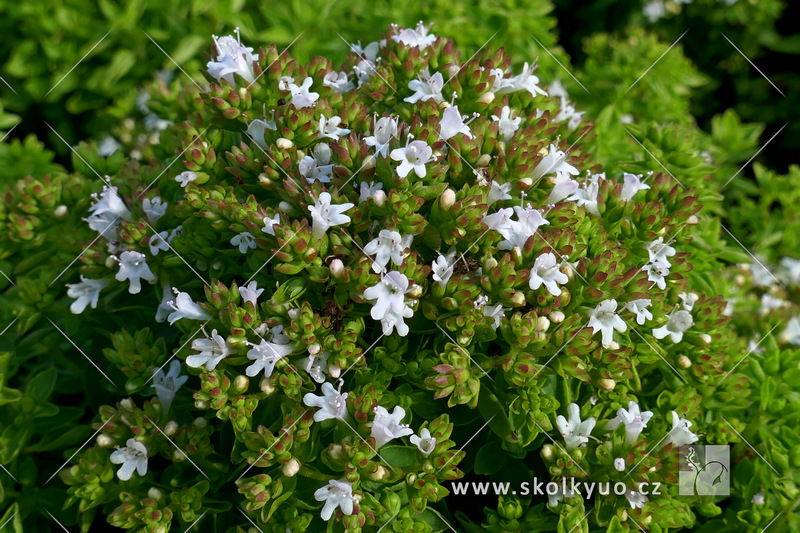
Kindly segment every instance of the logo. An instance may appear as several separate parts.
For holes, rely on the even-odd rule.
[[[681,447],[681,452],[679,478],[679,494],[686,496],[726,496],[730,494],[730,460],[729,445],[693,445]]]

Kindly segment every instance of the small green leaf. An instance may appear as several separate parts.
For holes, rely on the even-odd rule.
[[[26,394],[34,399],[38,403],[44,403],[46,399],[50,396],[55,386],[57,378],[57,370],[53,367],[49,367],[38,373],[32,377],[26,389]]]

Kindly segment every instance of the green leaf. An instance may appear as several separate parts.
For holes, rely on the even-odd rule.
[[[33,430],[32,424],[28,423],[20,423],[16,422],[5,428],[0,439],[0,463],[7,464],[12,461],[27,442]]]
[[[407,468],[416,463],[417,459],[417,449],[406,446],[396,445],[391,446],[385,446],[380,449],[380,455],[386,462],[395,467],[403,469]]]
[[[5,525],[11,520],[10,524],[13,528],[13,533],[24,533],[22,522],[22,518],[19,512],[19,504],[15,502],[6,511],[0,520],[0,525]]]
[[[33,376],[26,389],[26,395],[30,396],[38,403],[44,403],[46,399],[50,396],[55,386],[57,378],[57,370],[53,367],[49,367]]]
[[[499,453],[501,444],[491,439],[481,447],[476,456],[474,470],[475,474],[484,475],[491,475],[496,473],[505,466],[507,457],[506,453]]]

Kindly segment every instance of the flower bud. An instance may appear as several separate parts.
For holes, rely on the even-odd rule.
[[[114,257],[110,256],[106,258],[105,263],[106,268],[112,269],[113,268],[118,264],[117,260]]]
[[[329,268],[332,276],[335,278],[340,278],[344,271],[344,264],[340,259],[336,258],[332,260]]]
[[[699,220],[697,216],[693,215],[692,215],[688,218],[687,223],[688,224],[694,225],[698,224]]]
[[[557,324],[563,322],[565,318],[565,314],[561,311],[557,310],[557,311],[552,312],[549,316],[550,321]]]
[[[335,379],[339,377],[341,373],[341,369],[338,365],[334,364],[333,365],[329,365],[328,369],[328,373],[331,377]]]
[[[269,377],[263,376],[259,384],[259,387],[262,392],[268,395],[270,395],[276,390]]]
[[[418,298],[422,296],[423,292],[422,286],[417,284],[414,284],[412,289],[407,293],[409,297],[414,298]]]
[[[329,145],[325,143],[317,143],[313,149],[314,158],[318,161],[330,161],[331,155],[331,149]]]
[[[712,340],[711,336],[710,335],[706,333],[703,333],[699,335],[700,339],[706,344],[710,344]]]
[[[209,403],[204,400],[195,400],[194,404],[196,409],[208,409],[208,404]]]
[[[293,147],[294,143],[290,140],[285,138],[279,138],[276,142],[277,147],[283,150],[287,150]]]
[[[454,204],[456,200],[456,196],[454,191],[448,187],[442,194],[440,198],[440,205],[443,210],[449,210]]]
[[[491,161],[492,157],[490,154],[482,154],[480,158],[476,161],[476,167],[479,168],[484,168],[488,167]]]
[[[268,185],[272,183],[272,181],[268,176],[266,173],[260,173],[258,177],[259,184],[260,183],[266,185]]]
[[[317,355],[321,352],[322,346],[318,343],[312,343],[308,348],[309,353],[312,355]]]
[[[179,427],[177,423],[173,420],[168,422],[164,428],[164,434],[169,437],[173,437],[177,432]]]
[[[132,410],[133,406],[131,398],[125,398],[119,402],[120,406],[125,409],[128,410]]]
[[[193,425],[198,428],[204,428],[208,425],[208,421],[203,417],[198,417],[193,421]]]
[[[237,375],[233,382],[233,388],[235,392],[242,393],[248,389],[249,385],[249,378],[244,375]]]
[[[615,380],[606,378],[605,378],[598,380],[598,386],[604,390],[609,391],[613,390],[615,388],[616,384]]]
[[[377,207],[382,207],[384,204],[386,199],[386,195],[384,191],[382,190],[377,190],[372,196],[372,198]]]
[[[377,161],[375,156],[371,154],[364,159],[364,160],[362,164],[361,169],[370,169],[375,167]]]
[[[161,500],[164,496],[164,492],[156,487],[151,487],[148,491],[148,497],[153,500],[157,500],[155,501]]]
[[[477,101],[482,104],[487,105],[494,101],[495,97],[495,93],[491,91],[488,92],[483,94]]]
[[[97,445],[101,448],[109,448],[115,445],[115,440],[109,436],[104,434],[100,434],[97,438]]]
[[[680,355],[682,356],[679,356],[677,361],[679,366],[682,368],[687,369],[691,367],[692,363],[690,359],[685,355]]]
[[[382,465],[378,465],[376,471],[369,477],[374,481],[381,481],[387,478],[389,473]]]
[[[345,459],[344,450],[343,445],[336,443],[331,445],[328,449],[328,453],[331,459],[335,461],[339,461]]]
[[[522,255],[521,250],[518,246],[514,245],[511,251],[512,258],[513,258],[515,262],[518,262],[522,260]]]
[[[522,190],[526,190],[530,188],[533,184],[533,180],[530,178],[524,178],[517,181],[519,186]]]
[[[552,461],[554,457],[554,453],[553,446],[549,444],[548,444],[542,447],[541,455],[542,457],[545,461]]]
[[[292,458],[290,461],[283,465],[282,471],[285,477],[292,477],[296,475],[299,471],[301,466],[300,464],[296,459]]]
[[[288,310],[288,315],[290,319],[295,320],[299,318],[300,316],[300,310],[297,308],[293,308]]]
[[[68,207],[65,205],[59,205],[54,211],[54,215],[57,219],[61,219],[65,218],[68,214]]]
[[[562,264],[559,270],[568,277],[569,281],[573,279],[575,275],[575,270],[571,264],[565,263],[563,264]]]
[[[525,298],[524,293],[518,291],[517,290],[511,299],[511,301],[514,305],[519,307],[524,305],[525,303]]]
[[[484,261],[483,266],[484,271],[489,271],[495,268],[498,264],[497,260],[493,257],[489,257]]]
[[[619,343],[616,341],[612,341],[609,346],[610,349],[614,350],[618,350],[620,347]]]
[[[185,461],[187,458],[181,450],[175,449],[172,453],[172,461],[176,463]]]
[[[287,202],[283,201],[281,201],[278,205],[279,210],[287,214],[292,214],[296,211],[295,210],[294,206],[293,206]]]
[[[546,331],[549,329],[550,325],[550,321],[547,317],[541,316],[537,319],[537,325],[536,327],[537,331]]]

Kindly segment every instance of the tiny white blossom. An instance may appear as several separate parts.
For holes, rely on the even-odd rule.
[[[514,209],[510,207],[506,208],[500,208],[495,213],[489,214],[484,214],[482,221],[489,229],[497,231],[505,240],[510,240],[512,231],[514,231],[517,223],[512,218],[514,213]]]
[[[468,138],[472,139],[475,136],[470,132],[468,124],[464,122],[465,117],[460,114],[457,106],[449,106],[443,112],[439,124],[440,131],[439,136],[440,139],[447,141],[458,133],[462,133]]]
[[[552,296],[559,296],[562,292],[558,284],[566,284],[569,280],[567,275],[560,271],[556,257],[553,253],[549,252],[537,257],[530,271],[529,286],[532,290],[538,290],[543,283]]]
[[[298,109],[311,106],[318,100],[319,94],[315,92],[311,92],[310,89],[313,83],[313,79],[310,77],[306,77],[301,85],[299,86],[291,82],[286,85],[291,94],[292,100],[291,102],[294,107]]]
[[[641,412],[638,404],[634,401],[629,401],[628,408],[620,408],[617,412],[617,416],[607,422],[605,428],[610,431],[616,429],[620,424],[624,424],[626,429],[626,444],[630,445],[636,441],[643,430],[647,426],[647,422],[652,418],[653,414],[651,411]]]
[[[498,122],[498,131],[502,137],[504,142],[508,143],[520,126],[521,121],[521,117],[512,118],[514,114],[512,109],[508,106],[503,106],[499,117],[495,115],[491,117],[494,122]]]
[[[512,183],[503,183],[501,184],[496,181],[492,181],[489,192],[487,196],[487,204],[490,205],[498,201],[507,200],[513,197],[509,194],[508,194],[512,187]]]
[[[331,204],[331,195],[327,192],[322,192],[313,206],[308,206],[313,221],[312,230],[312,236],[317,239],[321,238],[330,227],[335,226],[342,225],[350,222],[351,218],[343,213],[355,206],[353,203]]]
[[[623,175],[623,186],[621,192],[620,199],[623,201],[629,201],[641,190],[650,189],[650,186],[641,182],[642,175],[637,175],[625,172]]]
[[[763,293],[761,297],[760,313],[766,314],[775,309],[778,309],[788,305],[787,301],[783,299],[775,297],[767,293]]]
[[[162,251],[168,251],[170,248],[168,244],[169,240],[169,232],[165,230],[160,232],[153,235],[149,238],[148,245],[152,255],[156,256]]]
[[[241,254],[246,254],[249,249],[255,249],[257,246],[255,241],[255,237],[249,232],[245,231],[236,235],[231,239],[230,244],[238,247]]]
[[[237,74],[250,83],[254,82],[255,78],[253,64],[256,60],[252,47],[244,47],[241,43],[239,30],[237,27],[235,31],[237,37],[230,36],[218,37],[213,35],[217,51],[217,56],[206,64],[210,75],[219,81],[226,79],[232,86],[236,86],[234,74]]]
[[[758,492],[760,493],[757,493],[752,497],[751,502],[755,505],[764,505],[765,503],[765,496],[763,492]]]
[[[334,116],[327,120],[324,114],[320,118],[318,129],[318,138],[328,138],[338,142],[340,136],[349,134],[352,130],[338,127],[343,120],[338,116]]]
[[[126,447],[121,448],[111,453],[110,460],[113,464],[122,464],[122,466],[117,472],[117,476],[120,480],[125,481],[130,480],[135,470],[140,476],[146,475],[148,464],[147,449],[145,445],[132,438],[128,438]]]
[[[387,157],[389,145],[392,139],[396,137],[398,132],[398,120],[391,116],[378,118],[376,114],[374,118],[374,123],[373,134],[364,138],[364,142],[368,146],[376,148],[376,156]]]
[[[616,457],[614,461],[614,466],[617,471],[621,472],[625,470],[626,464],[624,458],[620,457]]]
[[[587,325],[593,329],[593,334],[601,331],[602,344],[604,348],[610,347],[613,340],[613,336],[614,330],[624,333],[627,329],[627,325],[616,312],[618,302],[614,299],[608,299],[599,303],[590,313],[590,319]]]
[[[370,59],[363,59],[358,64],[353,67],[353,72],[355,73],[358,80],[358,88],[365,84],[369,83],[376,70],[375,65],[375,61]]]
[[[423,428],[420,432],[419,436],[413,434],[410,438],[411,445],[414,445],[426,456],[430,455],[434,450],[436,446],[436,438],[433,438],[428,428]]]
[[[547,92],[542,89],[538,86],[539,82],[539,78],[532,73],[538,66],[535,62],[531,64],[524,62],[523,71],[518,75],[514,77],[502,80],[499,88],[493,92],[497,94],[503,94],[515,92],[521,90],[526,90],[534,97],[539,94],[547,97]]]
[[[666,286],[666,276],[668,276],[670,272],[670,267],[661,263],[648,263],[641,269],[648,274],[648,281],[652,281],[660,290],[665,290]]]
[[[783,257],[780,261],[782,275],[790,285],[800,285],[800,260],[788,257]]]
[[[359,186],[359,204],[364,202],[371,198],[374,198],[377,191],[382,191],[383,183],[379,182],[377,184],[371,183],[361,182]]]
[[[566,491],[563,490],[562,484],[557,484],[558,490],[553,494],[548,494],[548,504],[553,507],[557,505],[561,500],[565,498],[571,499],[576,496],[576,492],[572,490],[568,483],[566,486]]]
[[[323,350],[315,355],[311,354],[307,357],[299,361],[300,367],[306,370],[313,380],[318,383],[322,383],[325,381],[328,370],[328,361],[330,354],[327,350]]]
[[[561,99],[561,106],[558,113],[554,118],[554,122],[567,122],[567,127],[571,132],[579,126],[586,111],[577,112],[575,107],[567,98],[563,97]]]
[[[672,411],[672,428],[665,439],[665,445],[670,443],[677,447],[680,446],[689,445],[699,440],[698,436],[689,430],[693,423],[680,417],[676,411]]]
[[[668,258],[674,256],[676,252],[675,248],[663,242],[663,237],[660,237],[656,240],[649,242],[646,246],[649,256],[649,260],[651,263],[655,263],[670,267],[672,266]]]
[[[171,300],[167,303],[173,310],[168,317],[170,326],[176,321],[184,318],[188,318],[196,320],[210,320],[211,316],[206,313],[198,304],[194,302],[189,294],[184,292],[180,292],[177,288],[173,288],[173,291],[176,295],[175,301]]]
[[[119,269],[115,276],[117,280],[122,282],[127,280],[130,282],[129,289],[129,294],[138,294],[141,290],[141,280],[143,279],[150,282],[155,281],[155,275],[150,269],[146,262],[145,255],[139,252],[133,251],[124,251],[118,259],[119,265]]]
[[[405,147],[393,150],[389,155],[392,160],[401,162],[396,170],[398,175],[403,179],[413,170],[418,177],[422,178],[426,176],[427,170],[425,165],[436,160],[432,155],[432,149],[425,141],[415,141],[409,142],[411,136],[409,136]]]
[[[642,509],[648,500],[648,496],[638,491],[628,490],[625,495],[632,509]]]
[[[548,152],[535,167],[530,177],[535,181],[548,174],[555,173],[558,177],[567,178],[571,175],[579,175],[578,169],[566,162],[567,154],[563,151],[557,149],[555,145],[550,144]]]
[[[403,236],[399,232],[383,229],[376,238],[365,245],[364,252],[369,255],[376,255],[372,263],[372,270],[377,273],[384,271],[387,264],[391,260],[393,264],[399,266],[403,263],[405,252],[409,247],[413,238],[411,234]]]
[[[98,196],[97,194],[92,194],[94,202],[90,209],[90,215],[86,220],[92,230],[97,231],[105,238],[109,240],[115,238],[117,228],[120,223],[120,219],[130,221],[132,217],[130,212],[121,197],[119,196],[117,187],[109,187],[104,185],[102,193]]]
[[[312,393],[308,393],[304,395],[303,400],[304,404],[310,407],[316,407],[320,408],[313,416],[314,421],[319,422],[329,419],[337,419],[344,420],[347,416],[347,410],[346,399],[350,393],[342,393],[333,388],[332,383],[326,382],[322,384],[322,396],[318,396]]]
[[[317,181],[324,183],[330,183],[332,170],[334,165],[330,164],[331,152],[330,147],[326,144],[320,143],[314,146],[313,156],[306,156],[302,158],[298,165],[299,173],[310,183]]]
[[[293,349],[287,344],[281,344],[267,341],[262,339],[261,343],[253,346],[247,353],[247,358],[255,362],[249,366],[245,370],[246,375],[250,377],[256,376],[263,370],[266,377],[271,377],[277,362],[291,353]]]
[[[441,104],[444,100],[442,93],[444,82],[442,74],[437,71],[432,77],[426,67],[420,74],[418,79],[413,80],[408,83],[408,88],[414,91],[413,95],[404,99],[404,101],[413,104],[419,101],[426,101],[432,98],[436,104]]]
[[[527,207],[515,206],[513,208],[517,215],[517,221],[511,221],[507,238],[504,234],[505,240],[498,245],[499,249],[506,250],[511,250],[516,246],[522,248],[530,237],[535,234],[540,226],[549,224],[549,221],[544,218],[539,210],[532,208],[529,203]]]
[[[452,249],[447,255],[443,255],[440,253],[437,259],[432,264],[433,280],[439,283],[440,287],[445,287],[453,274],[456,261],[455,258],[457,251]]]
[[[251,281],[248,285],[244,286],[238,288],[239,293],[242,298],[243,302],[249,302],[256,306],[258,297],[264,292],[265,288],[258,288],[256,281]]]
[[[186,361],[187,366],[194,368],[204,366],[206,370],[210,371],[215,369],[220,362],[229,355],[230,350],[226,341],[222,336],[218,334],[216,329],[213,329],[211,336],[193,340],[191,345],[192,349],[201,353],[187,356]]]
[[[405,417],[405,411],[401,406],[396,406],[390,415],[387,409],[379,405],[374,408],[375,417],[372,424],[371,435],[376,440],[376,448],[380,448],[385,444],[394,439],[414,434],[408,424],[401,424],[402,419]]]
[[[419,22],[415,29],[403,29],[399,34],[392,36],[393,40],[410,47],[418,47],[421,51],[435,42],[436,36],[428,33],[429,28],[425,27],[422,22]]]
[[[166,320],[168,316],[174,309],[169,305],[172,300],[172,295],[169,283],[165,280],[162,280],[162,298],[156,312],[155,320],[160,323]]]
[[[349,80],[346,72],[331,71],[326,74],[323,79],[323,86],[328,87],[337,92],[342,93],[347,92],[355,88],[355,85],[351,82]]]
[[[267,129],[272,130],[277,130],[277,126],[274,119],[270,120],[262,119],[255,119],[250,122],[246,131],[248,136],[260,147],[264,150],[266,150],[268,146],[265,139],[265,133]]]
[[[144,199],[142,204],[143,210],[151,224],[155,224],[159,219],[165,215],[168,206],[168,202],[162,202],[159,196],[155,196],[152,200],[148,198]]]
[[[656,21],[664,17],[666,13],[665,6],[662,0],[652,0],[643,6],[642,11],[645,16],[651,23]]]
[[[578,188],[574,193],[566,199],[570,201],[575,201],[578,207],[584,206],[588,212],[596,216],[600,215],[598,206],[599,180],[597,179],[591,179],[586,183],[584,183],[583,187]]]
[[[175,177],[175,182],[176,181],[184,188],[190,183],[195,181],[199,177],[197,172],[191,171],[184,171]]]
[[[100,293],[109,283],[109,279],[90,279],[80,275],[81,283],[77,284],[67,284],[67,296],[76,299],[70,306],[70,311],[74,314],[81,314],[90,303],[93,309],[97,308]]]
[[[105,158],[109,157],[121,148],[121,144],[112,136],[106,136],[103,140],[98,143],[98,155]]]
[[[680,342],[685,331],[689,329],[694,323],[691,314],[687,311],[682,309],[673,311],[669,316],[668,322],[664,326],[654,329],[652,333],[656,339],[662,339],[668,336],[675,343]]]
[[[280,224],[280,212],[273,218],[268,216],[264,217],[262,221],[265,225],[262,231],[267,234],[275,236],[275,232],[274,227],[276,224]]]
[[[565,199],[574,195],[578,191],[580,186],[579,182],[568,177],[562,176],[555,177],[555,182],[550,194],[544,202],[549,205],[555,204]],[[581,193],[581,200],[589,198],[582,193]],[[586,210],[593,211],[588,206]],[[576,199],[574,197],[570,199]]]
[[[796,317],[792,317],[788,322],[786,327],[779,337],[782,342],[796,345],[800,345],[800,318]]]
[[[165,413],[169,412],[171,406],[178,389],[188,380],[188,375],[180,376],[181,367],[180,360],[174,359],[170,363],[170,368],[166,375],[161,368],[157,369],[154,374],[152,386],[155,390],[160,403]]]
[[[652,299],[646,298],[648,299],[641,299],[633,300],[625,304],[623,309],[631,311],[636,315],[636,320],[637,324],[642,325],[644,324],[646,320],[651,320],[653,317],[652,313],[647,309],[652,303]]]
[[[325,521],[329,521],[337,507],[341,509],[342,513],[347,516],[352,515],[354,508],[354,503],[358,502],[357,498],[353,496],[352,489],[352,485],[345,480],[341,481],[334,480],[330,480],[328,484],[315,491],[314,496],[315,500],[321,502],[325,502],[321,512],[321,518]]]
[[[505,318],[505,312],[510,308],[503,307],[500,303],[493,306],[487,305],[484,306],[483,311],[484,316],[492,318],[494,321],[491,326],[494,331],[499,327],[502,318]]]
[[[563,415],[558,415],[556,420],[557,426],[565,441],[567,450],[572,450],[588,442],[592,430],[596,424],[596,418],[591,418],[581,421],[579,406],[575,403],[570,403],[567,408],[569,417],[568,421]]]
[[[698,299],[698,295],[692,291],[688,293],[684,292],[678,295],[683,302],[682,306],[684,310],[688,311],[692,311],[695,303]]]

